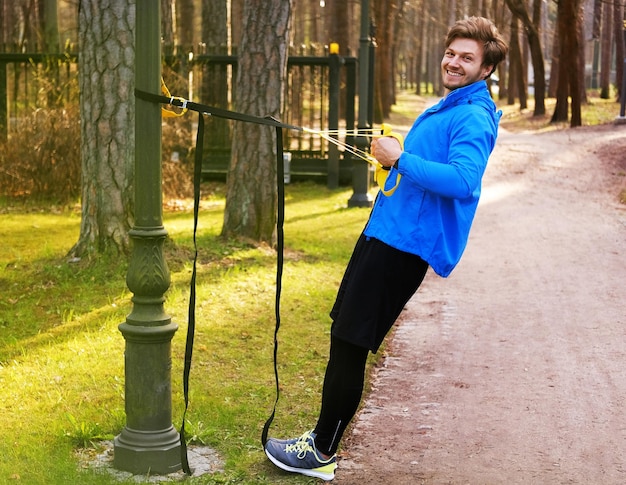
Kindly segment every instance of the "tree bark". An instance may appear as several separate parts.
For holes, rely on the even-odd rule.
[[[376,53],[374,77],[375,76],[374,122],[380,123],[388,116],[395,101],[395,58],[394,53],[396,44],[397,20],[402,6],[395,0],[391,2],[373,2],[373,16],[375,20],[376,32]]]
[[[342,1],[329,2],[329,3],[325,8],[329,9],[329,14],[328,18],[329,22],[329,27],[328,38],[324,39],[327,43],[334,42],[338,43],[340,49],[339,54],[342,56],[347,56],[350,49],[350,19],[349,15],[351,8],[350,2]]]
[[[520,101],[520,110],[527,109],[527,85],[524,76],[522,53],[519,40],[519,19],[515,16],[511,18],[510,25],[509,61],[510,62],[509,75],[508,98],[508,104],[513,105],[516,94]]]
[[[581,27],[580,0],[560,0],[557,12],[557,23],[560,40],[560,48],[558,78],[558,84],[555,109],[551,122],[568,121],[568,96],[572,101],[572,115],[570,125],[574,127],[581,125],[580,72],[579,51],[580,47]]]
[[[616,84],[618,96],[616,101],[620,101],[623,82],[624,70],[624,60],[626,55],[625,51],[626,47],[623,45],[626,41],[624,34],[626,27],[626,22],[624,19],[624,0],[615,0],[613,4],[614,11],[613,15],[614,25],[614,35],[616,47],[615,51],[616,59]],[[610,4],[606,6],[610,9]]]
[[[55,53],[60,52],[59,22],[58,15],[58,6],[56,0],[48,0],[43,5],[43,15],[44,47],[43,45],[44,52],[51,53]]]
[[[175,42],[174,37],[176,25],[173,18],[172,2],[175,0],[161,0],[161,37],[163,41],[163,46],[169,49],[172,53]]]
[[[134,3],[123,0],[111,0],[105,4],[98,0],[81,0],[79,7],[79,76],[81,124],[82,188],[82,214],[79,240],[69,253],[77,258],[88,253],[112,250],[122,253],[129,253],[129,239],[128,232],[132,225],[134,205],[133,178],[134,140],[134,69],[135,49],[134,38],[135,10]]]
[[[206,53],[210,55],[231,55],[231,46],[228,27],[229,23],[228,4],[227,0],[202,0],[202,39],[206,46]],[[201,99],[204,104],[229,110],[229,85],[230,81],[229,68],[226,64],[208,64],[202,66],[202,88]],[[217,147],[221,148],[229,146],[230,140],[230,124],[228,120],[208,116],[205,127],[205,147],[210,148]]]
[[[228,237],[237,236],[271,244],[275,244],[277,211],[276,149],[274,141],[274,129],[266,126],[236,122],[233,132],[232,155],[227,180],[227,193],[222,235]],[[281,114],[283,89],[286,74],[288,38],[291,13],[291,0],[246,0],[244,4],[242,37],[236,86],[236,111],[263,117],[268,115],[277,117]]]
[[[612,20],[613,9],[611,9],[609,5],[601,5],[602,11],[601,43],[600,62],[600,97],[603,99],[608,99],[610,95],[610,83],[612,44],[613,35]]]
[[[231,0],[231,19],[235,19],[235,21],[231,21],[231,40],[234,51],[233,54],[236,54],[238,52],[241,45],[241,39],[243,34],[242,29],[242,23],[240,19],[243,19],[244,0]]]
[[[555,98],[556,99],[559,79],[559,67],[560,63],[559,60],[561,41],[558,30],[559,29],[558,24],[555,24],[553,31],[552,40],[551,60],[550,69],[550,78],[548,86],[548,97]]]
[[[176,22],[175,37],[175,42],[182,47],[184,51],[192,50],[195,42],[194,29],[195,26],[193,20],[195,17],[195,10],[193,0],[176,0],[175,3]]]

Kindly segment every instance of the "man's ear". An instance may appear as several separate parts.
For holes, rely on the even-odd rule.
[[[485,80],[489,78],[494,71],[494,66],[492,65],[488,65],[490,66],[484,66],[483,69],[483,79]]]

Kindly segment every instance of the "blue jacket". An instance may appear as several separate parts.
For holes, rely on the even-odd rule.
[[[497,111],[483,80],[451,92],[437,104],[418,117],[405,138],[404,149],[396,168],[392,168],[387,178],[386,188],[394,186],[398,171],[402,176],[398,188],[389,198],[379,192],[364,232],[366,236],[376,238],[397,249],[419,255],[441,276],[447,277],[459,261],[466,245],[481,191],[481,181],[490,155],[495,145],[501,112]]]

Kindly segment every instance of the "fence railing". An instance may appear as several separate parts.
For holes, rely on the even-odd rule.
[[[355,110],[357,61],[354,57],[341,58],[337,55],[307,56],[289,56],[287,82],[285,88],[285,108],[282,118],[286,123],[322,131],[343,128],[350,130],[355,129]],[[0,137],[6,139],[20,117],[27,116],[34,108],[59,106],[63,103],[78,103],[77,58],[76,54],[0,53]],[[237,60],[236,56],[202,54],[194,55],[184,54],[164,56],[164,73],[172,94],[182,96],[221,108],[232,109],[236,104],[234,85],[237,71]],[[285,134],[285,149],[291,153],[290,179],[310,178],[327,179],[329,185],[346,184],[351,182],[352,161],[349,155],[324,139],[311,133],[290,131]],[[205,148],[203,172],[206,177],[225,177],[230,159],[231,140],[229,123],[216,123],[211,129]],[[351,144],[352,136],[340,135],[340,141]]]
[[[77,85],[77,58],[75,54],[63,54],[53,55],[37,53],[0,53],[0,138],[5,139],[20,117],[26,117],[34,108],[58,106],[65,102],[71,102],[74,95],[78,92]],[[75,96],[76,102],[79,97]]]

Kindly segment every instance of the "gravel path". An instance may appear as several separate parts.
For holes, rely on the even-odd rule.
[[[383,364],[377,369],[370,395],[344,444],[334,484],[545,484],[549,483],[626,484],[626,207],[616,202],[619,188],[624,186],[626,167],[626,126],[606,126],[532,134],[502,133],[485,176],[483,197],[464,258],[451,277],[445,280],[431,273],[403,314]]]

